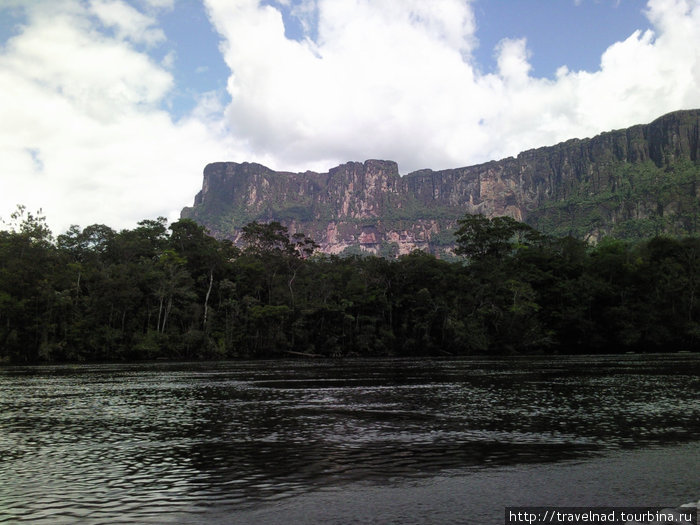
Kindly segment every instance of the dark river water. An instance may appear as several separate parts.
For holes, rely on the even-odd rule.
[[[654,356],[559,357],[526,359],[281,361],[0,368],[0,523],[455,523],[502,524],[505,505],[582,505],[671,506],[699,500],[700,488],[700,354],[671,354]]]

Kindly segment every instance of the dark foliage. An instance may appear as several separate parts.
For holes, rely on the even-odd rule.
[[[245,248],[212,238],[196,223],[185,218],[167,227],[165,219],[142,221],[135,229],[116,232],[104,225],[74,226],[54,240],[43,219],[20,208],[5,231],[0,231],[0,362],[19,363],[173,359],[263,358],[282,356],[387,356],[549,353],[653,352],[700,349],[700,239],[656,237],[635,243],[607,239],[592,247],[571,237],[551,238],[511,219],[465,216],[457,233],[457,252],[466,258],[450,263],[420,251],[391,260],[375,257],[314,255],[315,243],[303,234],[290,235],[280,223],[251,224],[244,229]]]

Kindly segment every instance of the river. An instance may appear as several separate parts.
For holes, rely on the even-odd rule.
[[[10,367],[0,369],[0,523],[354,523],[469,523],[484,525],[503,523],[504,507],[520,505],[674,506],[700,498],[700,354],[645,355],[489,359],[269,361]]]

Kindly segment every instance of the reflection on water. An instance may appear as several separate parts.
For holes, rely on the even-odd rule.
[[[445,473],[503,465],[526,469],[528,464],[588,457],[621,448],[649,447],[695,440],[700,433],[700,355],[678,354],[648,357],[632,356],[450,361],[372,360],[311,362],[293,361],[186,364],[76,366],[4,369],[0,375],[0,522],[31,521],[63,522],[88,521],[162,522],[166,515],[183,511],[195,515],[214,505],[232,509],[252,506],[325,487],[336,487],[359,481],[382,484]]]

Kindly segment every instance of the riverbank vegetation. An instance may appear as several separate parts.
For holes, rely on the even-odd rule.
[[[54,239],[43,218],[20,208],[0,235],[0,363],[74,362],[169,359],[173,360],[312,356],[389,356],[560,353],[650,352],[699,350],[700,340],[700,239],[656,237],[634,243],[606,238],[594,247],[572,237],[548,237],[513,219],[465,215],[456,234],[458,261],[448,262],[418,251],[392,260],[369,256],[336,257],[315,253],[316,244],[303,234],[291,234],[278,223],[247,225],[241,247],[213,238],[197,223],[184,218],[168,226],[163,218],[141,221],[135,229],[116,231],[104,225],[73,227]]]

